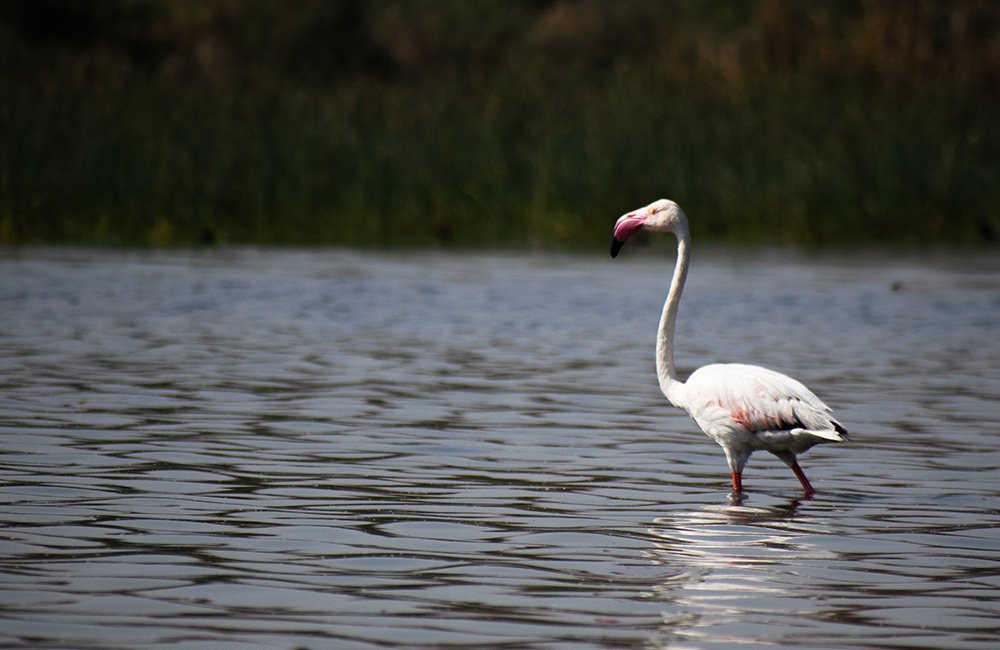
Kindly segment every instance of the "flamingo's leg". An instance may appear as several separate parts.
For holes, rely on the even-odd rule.
[[[802,485],[807,495],[811,496],[811,495],[815,494],[815,490],[811,485],[800,466],[798,464],[794,456],[788,464]]]
[[[733,490],[734,494],[738,494],[742,493],[742,484],[741,473],[736,471],[732,471]]]

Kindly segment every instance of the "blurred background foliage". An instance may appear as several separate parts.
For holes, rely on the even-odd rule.
[[[5,0],[0,9],[0,242],[160,246],[223,243],[494,247],[588,247],[605,243],[616,216],[664,195],[683,205],[698,239],[740,243],[996,245],[1000,232],[1000,4],[991,0],[758,0],[281,0]]]

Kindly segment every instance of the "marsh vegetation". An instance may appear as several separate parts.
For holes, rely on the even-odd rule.
[[[283,3],[106,0],[102,2],[11,1],[0,9],[0,243],[60,242],[111,245],[183,245],[204,242],[287,244],[588,247],[607,238],[609,223],[624,210],[665,195],[684,205],[699,241],[816,244],[936,242],[957,245],[986,245],[1000,237],[1000,5],[988,2],[839,2],[816,5],[787,2],[537,2],[444,0],[367,2],[310,0]]]

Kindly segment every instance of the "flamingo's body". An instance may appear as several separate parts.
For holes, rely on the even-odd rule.
[[[628,238],[640,229],[673,232],[678,240],[677,262],[661,318],[657,341],[657,369],[661,390],[672,404],[687,411],[707,435],[724,448],[732,474],[734,493],[742,492],[742,471],[750,455],[757,450],[768,451],[786,463],[794,472],[809,496],[815,492],[796,460],[796,456],[816,444],[848,440],[847,430],[830,415],[830,409],[801,383],[783,374],[758,366],[739,364],[713,364],[697,369],[684,383],[679,380],[674,369],[673,338],[677,309],[687,272],[690,237],[686,217],[676,204],[667,200],[659,200],[642,209],[624,215],[616,222],[611,251],[613,258]]]

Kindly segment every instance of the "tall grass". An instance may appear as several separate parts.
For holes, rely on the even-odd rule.
[[[625,210],[666,195],[684,205],[698,239],[737,242],[827,243],[870,242],[977,244],[1000,238],[1000,130],[996,118],[998,94],[990,85],[932,83],[922,87],[873,81],[857,71],[817,74],[811,68],[749,74],[726,83],[722,67],[642,59],[562,60],[507,51],[508,57],[498,65],[439,63],[431,71],[343,75],[328,83],[304,82],[298,78],[152,74],[128,65],[54,66],[41,77],[13,75],[0,107],[0,242],[67,242],[127,245],[177,245],[204,241],[383,246],[590,246],[605,240],[611,220]]]

